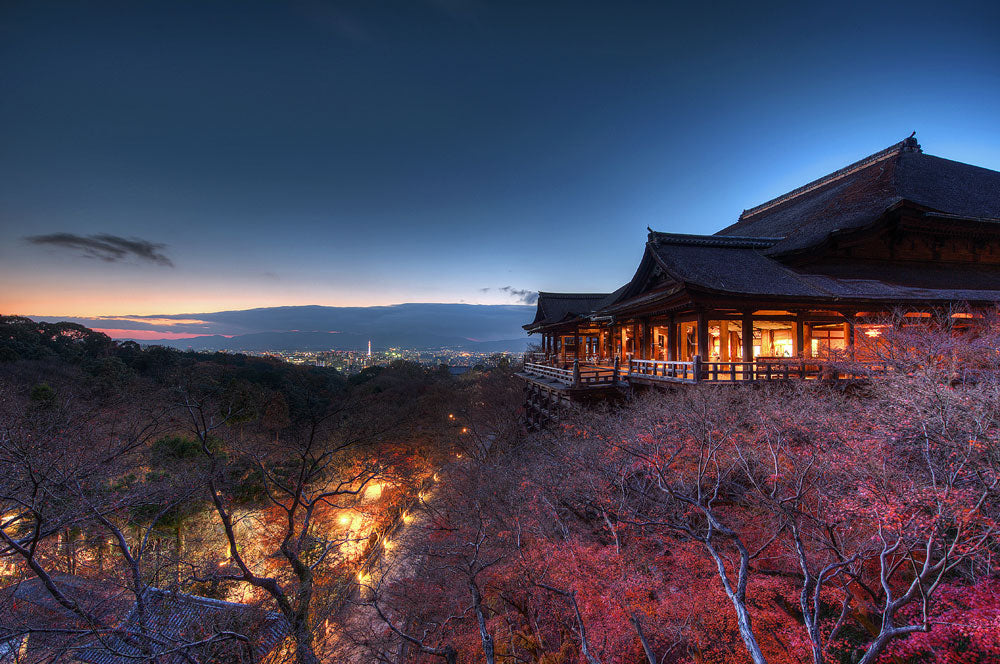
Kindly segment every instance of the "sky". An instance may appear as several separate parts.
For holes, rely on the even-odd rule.
[[[734,222],[742,211],[916,133],[925,152],[1000,171],[1000,3],[836,3],[498,2],[467,0],[228,2],[43,2],[0,2],[0,313],[76,317],[179,314],[288,305],[366,306],[406,302],[523,303],[537,290],[607,292],[630,280],[642,252],[647,230],[710,234]]]

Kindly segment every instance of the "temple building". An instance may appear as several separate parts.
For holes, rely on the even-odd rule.
[[[709,236],[649,231],[644,255],[631,280],[612,294],[539,293],[536,317],[525,329],[540,336],[545,364],[567,370],[573,359],[597,367],[615,365],[631,380],[644,378],[742,380],[773,374],[772,364],[800,360],[802,377],[807,377],[806,363],[854,348],[861,335],[879,335],[879,315],[897,311],[914,318],[945,315],[961,319],[1000,302],[1000,172],[924,154],[914,136],[765,203],[744,211],[736,222]]]

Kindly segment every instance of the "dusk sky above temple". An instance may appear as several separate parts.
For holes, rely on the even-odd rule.
[[[805,3],[515,2],[420,0],[401,2],[30,2],[0,4],[0,314],[79,316],[188,313],[298,304],[359,306],[409,302],[519,303],[528,291],[611,291],[631,278],[648,232],[713,233],[734,222],[740,212],[901,140],[915,130],[924,152],[1000,171],[1000,2]]]

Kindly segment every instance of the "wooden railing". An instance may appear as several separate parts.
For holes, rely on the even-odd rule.
[[[573,370],[569,370],[538,363],[530,363],[526,362],[524,366],[524,372],[535,376],[553,379],[561,382],[572,383]]]
[[[640,360],[630,360],[628,371],[630,377],[645,378],[670,382],[694,383],[703,381],[722,382],[790,380],[850,380],[859,379],[886,372],[888,368],[882,364],[871,362],[834,363],[808,359],[791,359],[757,360],[753,362],[703,362],[696,355],[691,362]]]
[[[733,383],[751,381],[823,380],[853,380],[866,378],[887,372],[889,368],[885,365],[871,362],[832,362],[814,359],[793,358],[759,359],[752,362],[702,362],[697,355],[689,361],[630,360],[620,373],[617,366],[607,367],[581,364],[577,362],[555,365],[525,360],[523,372],[528,375],[549,380],[574,388],[598,387],[616,385],[623,379],[635,379],[639,381],[686,383]]]
[[[695,362],[640,360],[630,360],[628,367],[629,378],[633,376],[654,378],[674,382],[684,382],[693,383],[698,381],[698,375]]]
[[[612,385],[618,381],[618,372],[613,369],[609,369],[597,367],[582,367],[574,361],[573,368],[567,369],[536,363],[525,362],[524,369],[525,374],[557,381],[572,387],[588,387]]]

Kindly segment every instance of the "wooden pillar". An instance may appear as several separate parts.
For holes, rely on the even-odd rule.
[[[670,317],[667,329],[667,357],[668,361],[677,361],[677,325],[672,316]]]
[[[771,357],[775,355],[774,342],[774,329],[762,329],[761,334],[761,355],[767,357]]]
[[[597,345],[598,343],[597,354],[597,358],[599,363],[603,362],[605,358],[605,330],[603,327],[598,329]]]
[[[742,316],[742,326],[743,330],[742,334],[743,362],[750,362],[754,361],[753,352],[753,318],[751,312],[744,312]]]
[[[646,318],[642,322],[641,349],[640,358],[646,360],[652,359],[653,355],[652,334],[652,328],[650,319]]]
[[[708,322],[707,317],[704,311],[697,312],[697,352],[696,354],[700,356],[702,361],[706,361],[709,357],[708,348]]]
[[[793,356],[801,357],[805,357],[804,344],[804,326],[800,317],[796,315],[796,319],[793,324],[795,329]]]
[[[566,349],[565,338],[563,335],[559,335],[560,356],[561,362],[566,363]]]
[[[634,321],[631,326],[632,338],[632,353],[633,359],[641,359],[641,353],[640,348],[641,344],[640,333],[640,327],[638,322]]]
[[[845,345],[845,349],[849,357],[853,358],[855,351],[855,317],[854,312],[847,313],[847,322],[844,323]]]
[[[720,323],[720,360],[724,362],[730,361],[730,344],[729,325],[728,321],[722,320]]]
[[[812,325],[810,324],[803,323],[803,349],[802,356],[806,358],[812,358]]]
[[[577,326],[574,331],[574,355],[577,360],[581,359],[581,339],[579,331],[579,327]]]

